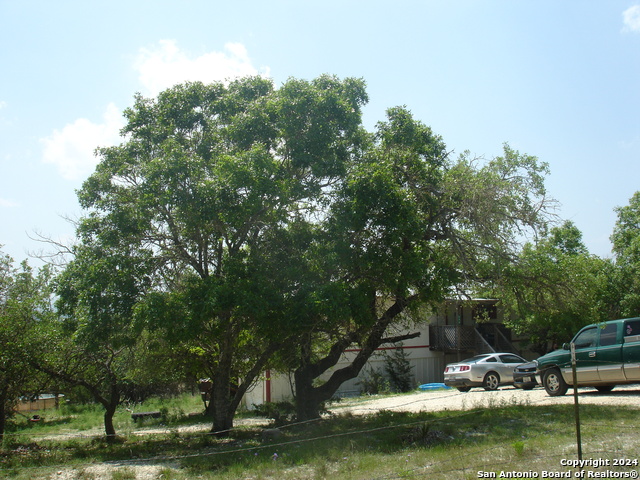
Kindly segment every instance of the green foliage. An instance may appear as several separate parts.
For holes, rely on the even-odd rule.
[[[72,334],[75,343],[87,351],[100,351],[107,344],[114,350],[133,345],[140,333],[131,321],[133,308],[146,286],[148,280],[144,265],[144,259],[128,252],[123,252],[111,246],[87,241],[82,245],[76,246],[74,259],[69,263],[57,280],[58,310],[64,319],[66,330]]]
[[[174,361],[177,369],[213,379],[214,430],[228,430],[243,393],[269,363],[295,371],[299,406],[308,406],[310,416],[345,380],[356,377],[378,346],[403,340],[386,336],[387,329],[409,311],[438,303],[456,289],[469,290],[474,282],[495,278],[515,256],[522,233],[544,230],[550,205],[543,185],[548,166],[505,145],[502,155],[484,163],[464,155],[453,162],[442,139],[404,107],[391,108],[372,133],[362,126],[361,110],[368,100],[364,80],[323,75],[313,80],[290,79],[277,89],[269,79],[254,77],[207,85],[197,82],[174,86],[151,99],[136,95],[134,105],[125,112],[124,140],[120,145],[98,149],[99,165],[77,194],[86,213],[79,223],[77,257],[61,279],[61,307],[75,342],[99,352],[103,336],[112,350],[130,358],[152,350],[140,345],[141,339],[156,338],[165,366]],[[361,347],[352,365],[334,372],[328,381],[314,387],[314,380],[337,363],[340,353],[353,344]],[[112,372],[111,378],[133,377],[149,370],[139,361],[133,369]]]
[[[364,374],[358,383],[363,394],[374,395],[385,393],[389,393],[391,391],[389,381],[382,371],[369,367],[364,369]]]
[[[113,480],[134,480],[138,477],[134,469],[125,467],[125,468],[118,469],[113,472],[111,478]]]
[[[615,286],[615,294],[620,301],[621,317],[640,315],[640,191],[634,194],[627,205],[616,209],[618,216],[611,239],[615,256],[615,263],[617,268],[616,275],[611,283]]]
[[[510,314],[507,323],[519,333],[529,336],[534,348],[540,353],[545,353],[555,345],[560,345],[570,339],[581,326],[608,318],[610,301],[604,294],[609,270],[607,261],[590,255],[582,242],[580,231],[570,222],[565,222],[562,226],[556,227],[534,244],[530,243],[525,245],[517,260],[507,265],[499,282],[491,294],[501,299],[503,305]]]
[[[413,367],[410,364],[406,351],[402,348],[400,343],[400,347],[394,349],[390,354],[386,352],[383,355],[384,368],[378,369],[369,366],[364,368],[364,372],[358,383],[363,394],[374,395],[388,393],[403,393],[411,391],[415,388],[415,383],[412,371]]]
[[[57,279],[56,290],[58,297],[56,304],[61,321],[49,324],[49,329],[56,337],[57,351],[41,357],[38,368],[71,386],[80,386],[86,389],[93,399],[104,407],[104,423],[106,435],[114,439],[113,417],[117,407],[123,399],[124,388],[131,385],[131,374],[136,352],[141,353],[140,343],[147,338],[140,327],[133,320],[134,307],[149,284],[147,260],[145,253],[123,248],[111,230],[105,228],[96,235],[90,235],[80,227],[79,233],[83,236],[83,242],[73,248],[74,257]]]
[[[522,441],[517,441],[513,443],[513,447],[517,456],[523,456],[525,447],[525,443]]]
[[[144,297],[135,304],[136,323],[164,336],[175,353],[190,360],[200,374],[214,379],[213,403],[215,429],[226,430],[244,392],[269,359],[299,328],[300,303],[306,304],[310,290],[299,287],[310,272],[306,250],[312,244],[315,218],[322,214],[323,198],[348,170],[351,161],[368,139],[361,127],[361,107],[367,100],[362,80],[322,76],[312,81],[291,79],[276,91],[271,81],[258,77],[245,78],[226,84],[189,83],[173,87],[151,100],[137,95],[134,106],[126,111],[125,142],[118,146],[99,149],[100,163],[78,194],[81,204],[87,211],[79,230],[85,243],[107,244],[150,265]],[[237,393],[229,399],[231,389]]]
[[[261,417],[272,419],[274,422],[275,426],[280,426],[292,421],[295,416],[295,405],[287,401],[280,401],[278,402],[265,402],[255,406],[252,412]]]
[[[296,385],[305,381],[306,387],[297,389],[298,405],[307,405],[313,401],[300,401],[300,395],[328,399],[343,381],[355,377],[378,346],[406,339],[386,337],[388,326],[402,322],[406,312],[434,306],[455,292],[468,295],[478,286],[498,280],[506,267],[517,257],[522,235],[544,232],[553,204],[546,196],[543,182],[549,167],[532,156],[521,154],[505,144],[502,155],[486,163],[463,154],[456,162],[449,158],[443,140],[424,124],[414,119],[406,107],[388,109],[387,121],[379,123],[368,149],[354,161],[343,182],[336,185],[325,221],[319,225],[324,231],[316,265],[325,274],[318,279],[324,289],[327,284],[339,285],[351,310],[350,321],[335,322],[329,312],[326,320],[315,319],[313,334],[304,338],[296,378]],[[334,371],[326,383],[312,388],[312,380],[337,363],[341,352],[353,343],[360,347],[351,365]]]
[[[433,425],[429,423],[423,423],[410,428],[408,433],[402,438],[408,445],[431,448],[445,445],[455,439],[454,436],[441,430],[433,428]]]
[[[47,329],[42,327],[50,321],[53,314],[51,299],[53,271],[48,267],[44,267],[37,273],[25,261],[17,268],[12,258],[0,253],[0,440],[4,432],[6,419],[13,415],[13,408],[20,396],[31,397],[39,393],[50,384],[47,378],[39,374],[34,367],[34,361],[43,349],[51,349],[51,344],[47,342],[48,336]]]
[[[414,377],[412,371],[413,368],[410,363],[407,352],[402,347],[402,343],[400,346],[393,350],[393,353],[385,355],[385,371],[389,379],[390,386],[392,391],[404,393],[412,390],[416,387]]]

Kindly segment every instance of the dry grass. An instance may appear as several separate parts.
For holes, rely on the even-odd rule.
[[[346,408],[343,415],[330,417],[319,422],[284,427],[279,439],[262,442],[261,427],[250,422],[239,428],[227,439],[214,439],[199,429],[209,424],[205,419],[176,419],[164,432],[144,436],[128,434],[115,444],[109,445],[99,439],[61,439],[57,441],[26,440],[5,446],[2,458],[0,476],[19,480],[36,478],[116,480],[121,479],[243,479],[308,480],[338,478],[346,480],[367,479],[432,478],[453,479],[478,478],[478,472],[527,471],[569,471],[559,463],[564,458],[577,458],[572,404],[538,405],[510,394],[503,397],[466,396],[468,411],[448,410],[428,412],[422,407],[411,412],[380,411],[366,415],[355,415]],[[637,408],[600,405],[583,405],[581,409],[583,458],[636,458],[640,440],[636,433],[639,421]],[[413,405],[414,396],[395,397],[395,405]],[[355,407],[362,408],[362,403],[354,402]]]

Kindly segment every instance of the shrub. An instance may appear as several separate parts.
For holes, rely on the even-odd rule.
[[[296,410],[294,405],[290,402],[284,401],[278,402],[266,402],[256,406],[254,411],[256,415],[274,420],[275,425],[282,425],[293,420]]]
[[[363,394],[368,394],[372,395],[389,392],[390,390],[390,386],[388,381],[385,377],[384,374],[377,370],[369,368],[358,384],[361,386]]]
[[[407,392],[413,390],[415,387],[415,383],[412,372],[412,367],[410,364],[406,351],[402,347],[402,343],[400,346],[394,350],[393,355],[385,355],[385,371],[389,379],[391,389],[395,392]]]

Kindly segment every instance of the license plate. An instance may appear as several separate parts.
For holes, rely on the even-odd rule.
[[[532,380],[532,378],[528,376],[524,376],[526,377],[522,377],[522,381],[525,382],[531,382]]]

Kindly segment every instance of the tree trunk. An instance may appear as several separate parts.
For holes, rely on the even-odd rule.
[[[105,408],[104,421],[105,433],[108,441],[113,441],[116,437],[115,428],[113,422],[113,418],[121,399],[121,393],[117,378],[110,368],[110,365],[105,365],[106,374],[109,378],[109,386],[108,391],[105,395],[101,392],[99,383],[91,383],[84,379],[76,377],[65,372],[57,371],[40,363],[30,363],[32,367],[53,377],[64,381],[71,385],[83,387],[93,396],[94,400]]]
[[[222,436],[227,436],[232,428],[235,413],[245,393],[265,367],[268,361],[278,349],[286,344],[282,342],[271,342],[262,348],[262,353],[256,358],[252,368],[244,374],[241,382],[237,385],[233,382],[230,367],[223,368],[224,365],[231,365],[231,357],[226,357],[226,363],[222,361],[223,357],[221,355],[218,370],[215,375],[211,392],[210,408],[214,418],[213,428],[210,432]]]
[[[116,433],[113,422],[113,418],[116,410],[116,408],[109,407],[105,409],[104,418],[104,424],[106,437],[108,442],[114,441],[116,437]]]
[[[321,413],[321,406],[324,400],[320,397],[317,390],[313,386],[314,377],[310,373],[310,368],[299,368],[294,372],[296,413],[298,421],[304,421],[319,418]]]
[[[218,375],[214,381],[211,393],[211,402],[213,417],[213,426],[211,432],[217,435],[225,437],[229,435],[230,431],[233,426],[233,413],[230,414],[230,383],[228,379],[225,382],[224,377],[229,375]]]
[[[320,414],[322,403],[330,400],[338,389],[345,381],[356,378],[375,350],[384,344],[397,342],[420,336],[419,332],[388,338],[384,337],[387,327],[404,309],[408,303],[406,299],[397,299],[395,303],[390,307],[384,313],[367,332],[364,340],[356,333],[350,333],[337,340],[332,346],[330,352],[324,358],[312,363],[310,355],[311,347],[310,339],[302,343],[301,352],[301,363],[294,373],[296,393],[295,391],[297,420],[302,421],[318,418]],[[352,363],[340,369],[333,372],[328,381],[317,387],[313,387],[313,380],[337,364],[345,348],[352,344],[357,338],[361,344],[361,348]]]
[[[228,436],[233,425],[233,413],[230,414],[230,395],[231,371],[233,355],[233,342],[236,337],[232,324],[230,323],[225,335],[220,344],[220,353],[218,357],[218,363],[215,369],[211,391],[211,400],[213,419],[213,424],[211,433],[221,436]]]
[[[113,377],[110,389],[110,394],[108,399],[103,399],[102,403],[105,409],[104,418],[105,433],[108,443],[116,440],[116,431],[113,422],[113,418],[120,402],[120,392],[117,383]]]

